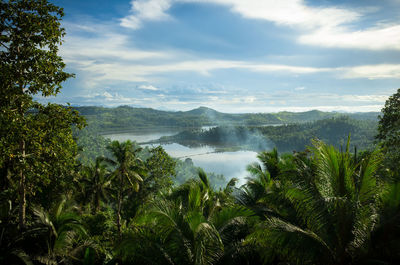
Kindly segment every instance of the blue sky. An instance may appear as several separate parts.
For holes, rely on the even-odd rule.
[[[400,0],[383,0],[377,1],[363,0],[343,1],[323,0],[315,1],[293,0],[137,0],[133,1],[85,0],[52,0],[55,4],[65,8],[63,24],[67,34],[59,51],[67,64],[67,71],[75,73],[76,77],[65,82],[61,93],[50,101],[78,105],[98,105],[111,107],[121,105],[169,110],[187,110],[202,106],[207,106],[223,112],[254,112],[301,111],[316,109],[327,111],[379,111],[388,97],[400,87]]]

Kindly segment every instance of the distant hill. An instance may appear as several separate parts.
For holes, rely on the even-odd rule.
[[[335,112],[324,112],[315,110],[304,112],[290,112],[266,113],[256,113],[234,114],[223,113],[207,107],[201,107],[188,111],[162,111],[149,108],[135,108],[127,106],[122,106],[115,108],[110,108],[90,106],[85,107],[75,107],[87,120],[89,125],[97,131],[123,131],[153,128],[156,127],[184,127],[189,128],[214,125],[248,125],[257,126],[269,124],[283,124],[302,123],[336,117],[347,116],[359,120],[372,120],[376,121],[379,114],[378,112],[360,113],[350,113],[346,114]]]
[[[186,130],[172,136],[164,136],[157,140],[151,141],[151,143],[177,143],[188,146],[211,145],[219,148],[226,147],[258,151],[267,150],[275,147],[281,152],[301,151],[312,144],[312,139],[318,139],[330,144],[334,145],[338,148],[346,143],[349,136],[351,136],[351,147],[357,146],[361,150],[365,150],[373,147],[374,137],[376,134],[377,121],[369,120],[357,120],[344,116],[308,122],[278,126],[220,126],[207,130],[196,129]]]

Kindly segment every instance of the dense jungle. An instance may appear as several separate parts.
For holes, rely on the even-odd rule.
[[[54,97],[59,93],[62,83],[73,75],[64,71],[66,66],[57,51],[65,32],[61,25],[63,9],[45,0],[35,1],[0,1],[0,264],[201,264],[400,264],[400,89],[388,99],[380,113],[359,113],[346,115],[342,113],[313,111],[305,113],[280,112],[268,114],[226,114],[207,108],[200,108],[185,112],[167,112],[123,106],[117,108],[77,107],[52,103],[42,104],[34,97]],[[214,145],[222,149],[256,151],[258,161],[248,165],[244,183],[239,185],[236,178],[228,179],[223,176],[204,171],[188,159],[174,158],[166,152],[161,144],[166,142],[178,142],[189,145]],[[114,141],[102,136],[106,132],[148,128],[153,126],[183,128],[179,133],[153,140],[151,146],[131,141]],[[256,144],[259,140],[267,141],[268,145]],[[206,131],[200,126],[214,126]]]

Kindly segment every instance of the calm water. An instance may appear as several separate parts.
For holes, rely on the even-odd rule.
[[[153,141],[151,140],[156,140],[163,136],[171,136],[176,134],[181,131],[179,130],[174,130],[170,129],[172,130],[167,130],[162,132],[158,131],[136,132],[119,133],[107,134],[106,134],[102,136],[112,139],[110,140],[116,140],[120,141],[120,142],[129,140],[138,142],[139,143]]]
[[[166,152],[173,157],[182,159],[191,158],[196,166],[203,168],[207,172],[213,172],[217,174],[223,174],[227,180],[233,178],[237,178],[240,180],[239,185],[245,183],[245,177],[248,175],[246,171],[246,166],[251,163],[257,161],[256,154],[258,153],[251,151],[221,152],[215,153],[215,149],[209,146],[195,147],[188,147],[175,143],[167,144],[162,145]],[[145,142],[158,139],[163,136],[168,136],[173,135],[179,132],[180,130],[172,131],[156,132],[146,132],[118,133],[103,135],[112,140],[124,141],[129,140],[139,142]],[[202,128],[206,130],[210,128]]]

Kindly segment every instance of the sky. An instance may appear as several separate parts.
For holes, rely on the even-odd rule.
[[[41,101],[50,101],[64,104],[115,107],[121,105],[153,108],[163,110],[188,110],[203,106],[230,113],[256,112],[301,111],[311,110],[356,112],[379,111],[389,96],[396,92],[400,79],[400,0],[320,0],[316,1],[296,0],[132,0],[50,0],[55,4],[64,8],[65,15],[62,24],[67,32],[59,52],[67,65],[66,70],[76,74],[75,78],[66,81],[61,92],[57,97],[48,99],[37,97]]]

